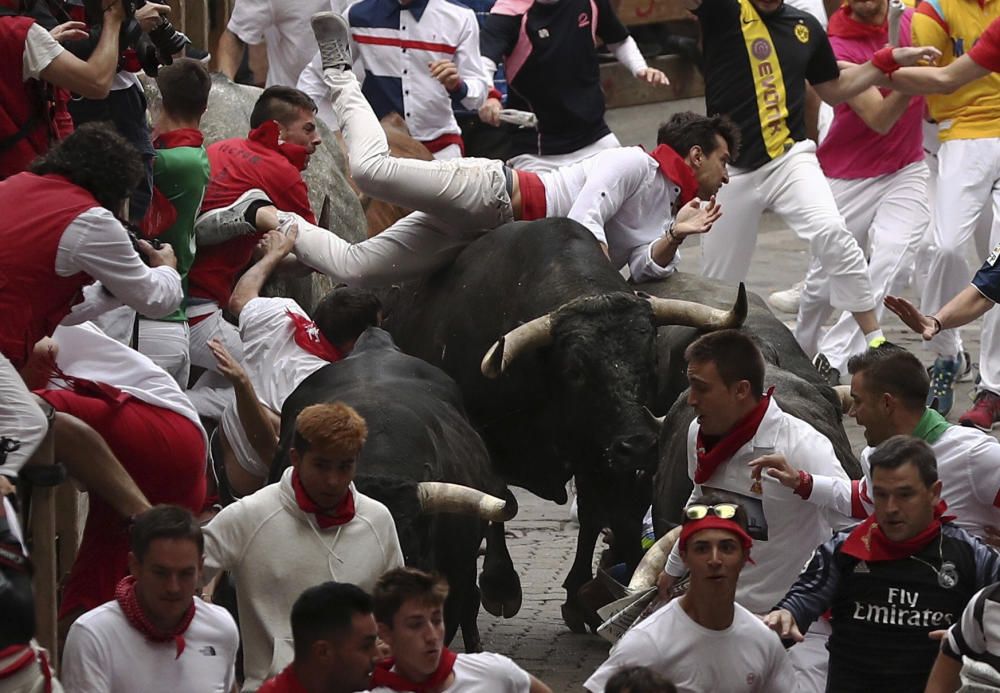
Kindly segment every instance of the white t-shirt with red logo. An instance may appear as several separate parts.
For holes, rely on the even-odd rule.
[[[675,599],[627,632],[611,651],[608,658],[583,685],[586,689],[595,693],[603,692],[608,679],[621,669],[633,666],[645,666],[667,678],[682,693],[703,693],[707,691],[724,691],[728,693],[764,693],[796,690],[795,675],[789,659],[777,635],[746,609],[736,604],[733,623],[727,629],[720,631],[707,629],[694,622],[681,607],[681,599]]]

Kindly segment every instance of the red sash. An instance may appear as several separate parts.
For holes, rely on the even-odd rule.
[[[457,655],[446,647],[442,651],[437,669],[426,681],[419,683],[411,681],[391,670],[395,660],[390,658],[377,663],[372,675],[372,687],[384,686],[396,691],[416,693],[432,693],[446,681],[452,672]]]

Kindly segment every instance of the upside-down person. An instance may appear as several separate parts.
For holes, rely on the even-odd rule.
[[[137,151],[105,125],[85,125],[33,163],[31,169],[0,182],[0,207],[8,212],[0,233],[0,275],[4,284],[0,296],[0,432],[0,493],[41,446],[49,428],[47,417],[31,397],[16,370],[23,368],[36,342],[50,334],[75,309],[70,320],[78,322],[124,303],[150,316],[161,317],[175,310],[182,300],[182,289],[172,248],[166,244],[159,250],[141,240],[136,251],[124,226],[116,218],[142,171]]]
[[[711,198],[728,179],[725,165],[738,146],[738,137],[727,117],[677,113],[658,133],[659,146],[649,155],[637,146],[607,151],[564,169],[539,175],[507,168],[502,162],[472,158],[443,161],[422,161],[390,157],[384,132],[366,100],[351,67],[347,25],[339,15],[320,12],[312,21],[322,55],[324,75],[347,145],[353,179],[360,189],[373,197],[416,210],[381,233],[361,243],[351,244],[293,215],[282,216],[282,221],[299,225],[295,252],[300,262],[353,286],[381,286],[423,275],[446,264],[476,237],[509,221],[568,216],[588,228],[616,267],[628,266],[635,281],[663,278],[675,270],[680,245],[687,236],[706,233],[722,212]],[[279,215],[273,207],[258,207],[267,196],[244,200],[247,214],[258,206],[252,219],[246,214],[207,214],[199,220],[206,234],[226,237],[250,235],[277,225]]]
[[[205,496],[205,468],[207,439],[196,412],[174,379],[147,357],[109,337],[90,324],[57,328],[51,339],[39,344],[35,354],[52,365],[48,380],[34,392],[58,412],[75,417],[93,428],[151,504],[168,503],[182,506],[195,513],[201,510]],[[59,614],[64,627],[81,614],[113,598],[116,584],[128,573],[128,520],[98,494],[90,493],[86,524],[77,556],[64,588]],[[86,449],[71,449],[61,442],[56,428],[56,459],[88,454]],[[90,457],[89,465],[103,464],[99,458]]]

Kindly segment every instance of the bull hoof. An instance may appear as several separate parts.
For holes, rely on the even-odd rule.
[[[522,603],[522,596],[520,592],[516,594],[504,598],[495,598],[484,593],[481,598],[481,604],[486,611],[496,617],[510,618],[516,615],[520,610]]]
[[[564,622],[572,632],[582,634],[587,632],[587,621],[583,610],[576,606],[565,603],[561,607],[561,611]]]

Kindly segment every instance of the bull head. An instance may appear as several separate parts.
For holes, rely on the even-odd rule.
[[[444,482],[428,482],[417,483],[417,494],[422,512],[430,514],[444,512],[468,515],[492,522],[507,522],[516,515],[518,508],[516,503],[509,503],[505,500],[464,485]]]
[[[642,295],[652,307],[654,324],[658,326],[671,324],[695,327],[707,331],[740,327],[745,320],[748,310],[748,300],[744,284],[740,282],[737,298],[733,308],[726,312],[697,303]],[[562,308],[522,324],[504,335],[488,350],[481,363],[481,371],[487,378],[496,378],[520,355],[548,345],[552,340],[552,316]]]

